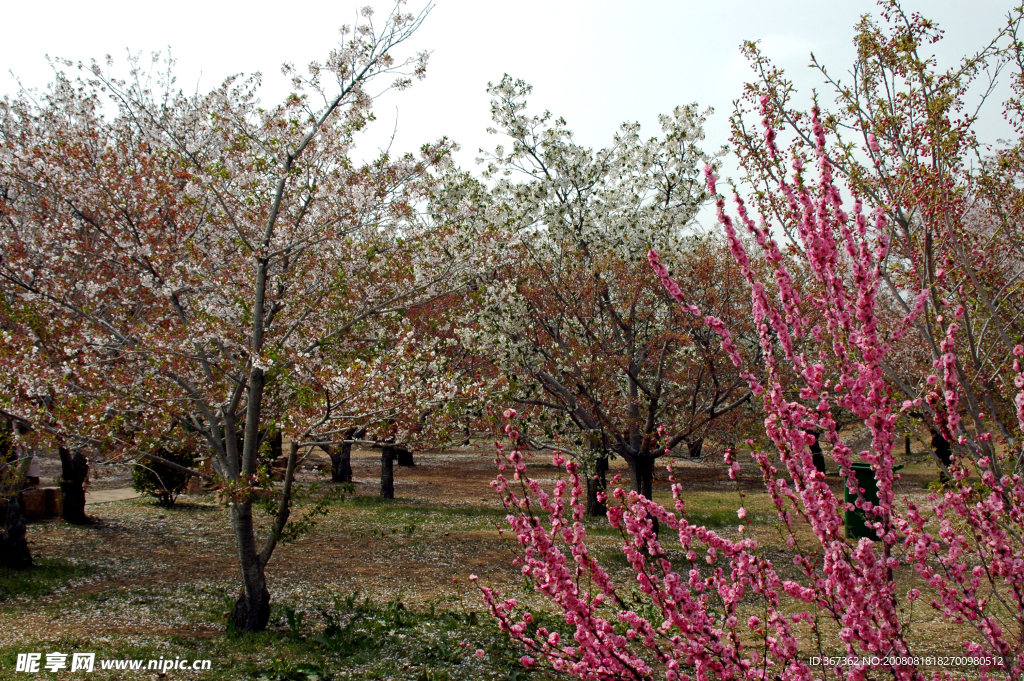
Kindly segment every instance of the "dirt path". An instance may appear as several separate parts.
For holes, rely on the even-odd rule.
[[[117,488],[115,489],[101,490],[91,491],[86,493],[86,504],[100,504],[133,499],[143,495],[131,488]]]

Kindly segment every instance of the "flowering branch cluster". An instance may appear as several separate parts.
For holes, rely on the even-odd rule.
[[[576,463],[555,452],[552,463],[566,471],[568,477],[557,482],[549,495],[535,479],[527,477],[520,437],[511,422],[505,428],[513,443],[510,450],[498,442],[498,475],[492,485],[506,503],[508,521],[524,551],[516,563],[526,577],[561,609],[572,636],[534,625],[532,612],[521,612],[515,599],[502,599],[497,589],[481,586],[483,598],[503,629],[522,643],[531,654],[548,659],[555,670],[571,673],[584,679],[652,679],[657,667],[668,681],[696,679],[763,678],[769,669],[788,678],[810,678],[808,666],[798,658],[798,643],[791,626],[806,616],[802,614],[791,619],[779,609],[781,593],[801,592],[800,585],[780,580],[770,561],[757,555],[757,541],[745,537],[735,541],[686,520],[682,486],[671,479],[675,512],[616,484],[612,496],[619,502],[608,509],[609,522],[623,534],[625,556],[636,573],[637,585],[658,618],[642,615],[588,549],[584,524],[585,496]],[[689,570],[678,572],[655,531],[655,521],[678,535]],[[741,622],[740,607],[753,597],[764,606],[764,618],[750,617]],[[534,665],[534,657],[526,656],[523,664]],[[505,415],[512,420],[517,415],[510,409]],[[511,469],[512,481],[504,476]]]

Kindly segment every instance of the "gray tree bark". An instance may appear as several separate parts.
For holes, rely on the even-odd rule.
[[[264,630],[269,619],[269,591],[266,584],[265,564],[256,548],[256,542],[252,511],[252,500],[247,498],[233,501],[231,507],[233,528],[243,584],[230,615],[232,625],[236,631],[256,632]],[[255,473],[259,441],[259,431],[264,383],[264,371],[254,366],[249,373],[248,396],[240,476],[242,480],[247,480]],[[262,310],[258,310],[259,314],[254,317],[262,320]],[[266,277],[261,268],[260,277]],[[258,337],[255,346],[260,345]]]
[[[231,506],[232,527],[235,535],[243,585],[236,599],[230,615],[232,625],[236,631],[255,632],[265,630],[270,614],[270,596],[266,581],[264,567],[256,550],[252,511],[252,501],[248,500],[243,502],[234,502]]]

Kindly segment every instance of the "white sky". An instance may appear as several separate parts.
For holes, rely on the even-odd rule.
[[[407,151],[447,134],[463,147],[457,161],[469,167],[481,146],[491,150],[500,140],[484,132],[490,121],[486,82],[499,80],[504,72],[534,85],[531,110],[548,109],[567,120],[579,143],[603,147],[623,120],[638,120],[647,136],[658,133],[657,115],[692,100],[717,110],[707,127],[709,150],[727,142],[729,110],[751,72],[737,50],[743,39],[761,39],[765,52],[786,69],[805,93],[820,82],[806,66],[812,51],[836,73],[845,72],[853,58],[852,28],[862,13],[875,11],[875,3],[862,0],[697,0],[615,2],[603,0],[436,0],[436,6],[408,48],[432,50],[427,78],[406,92],[385,94],[374,107],[379,120],[360,142],[362,156],[370,156],[389,140],[397,118],[397,135],[392,151]],[[210,89],[231,73],[264,73],[264,101],[279,99],[288,89],[278,67],[285,60],[299,65],[324,57],[337,41],[337,26],[354,21],[358,4],[347,1],[240,2],[181,0],[173,4],[118,0],[21,2],[5,1],[5,35],[0,44],[0,93],[12,93],[17,87],[8,70],[30,86],[44,86],[52,76],[44,55],[80,60],[112,54],[121,66],[126,48],[147,52],[171,48],[178,62],[179,83],[186,89]],[[1013,0],[906,0],[904,8],[935,18],[947,34],[938,51],[941,64],[981,46],[996,33]],[[992,140],[1002,132],[996,108],[984,131]],[[380,20],[391,4],[375,2]],[[424,5],[414,0],[407,7],[414,12]]]

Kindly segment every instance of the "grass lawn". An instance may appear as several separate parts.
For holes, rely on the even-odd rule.
[[[369,451],[355,453],[356,495],[332,503],[315,528],[295,542],[280,546],[267,569],[272,605],[269,630],[257,635],[233,635],[225,631],[225,615],[239,583],[227,509],[208,494],[182,498],[169,510],[145,498],[87,507],[96,525],[76,528],[55,520],[30,524],[29,539],[38,566],[27,572],[0,571],[0,679],[30,677],[13,672],[18,652],[96,653],[97,659],[210,659],[210,671],[171,670],[166,678],[299,680],[326,679],[555,679],[545,670],[527,670],[517,661],[523,652],[498,630],[467,578],[472,572],[543,615],[551,606],[525,585],[512,563],[517,547],[495,528],[505,513],[488,485],[494,472],[491,454],[476,451],[417,454],[417,467],[396,469],[396,501],[376,498],[379,454]],[[720,467],[686,464],[677,472],[685,481],[687,518],[735,538],[740,494]],[[788,560],[771,505],[756,471],[744,470],[742,486],[753,534],[784,572]],[[626,590],[634,578],[619,551],[621,540],[603,518],[586,521],[594,550]],[[918,631],[935,653],[954,654],[958,648],[939,623],[924,620]],[[36,678],[87,679],[157,678],[152,671],[100,670],[90,673],[44,673]],[[906,468],[901,490],[920,496],[934,473],[925,462]],[[552,482],[558,473],[542,456],[529,462],[532,476]],[[656,483],[656,499],[669,504],[667,477],[662,470]],[[825,627],[825,643],[840,652],[835,632]],[[681,551],[669,554],[684,567]]]

